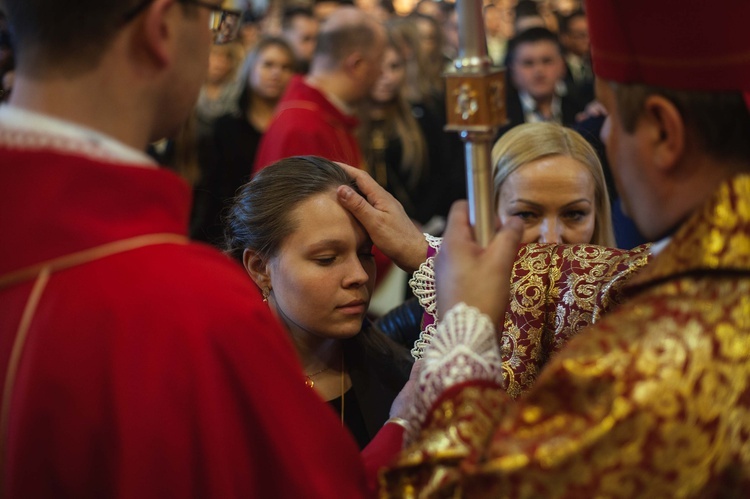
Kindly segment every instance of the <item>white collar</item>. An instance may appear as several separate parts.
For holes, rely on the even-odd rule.
[[[19,132],[25,132],[40,139],[40,145],[50,146],[91,155],[100,158],[104,158],[121,163],[149,167],[157,167],[156,162],[144,152],[127,145],[113,138],[89,128],[64,120],[7,104],[0,106],[0,126]],[[33,142],[27,145],[34,146]]]
[[[550,120],[546,120],[541,117],[537,111],[537,103],[531,95],[524,91],[519,91],[519,96],[526,122],[529,123],[545,121],[551,121],[562,124],[561,98],[556,94],[553,96],[551,105],[552,117]]]

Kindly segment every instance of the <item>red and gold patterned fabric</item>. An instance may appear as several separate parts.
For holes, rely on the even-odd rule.
[[[529,391],[514,402],[501,387],[486,383],[465,383],[447,390],[433,407],[416,442],[404,451],[399,461],[381,476],[383,497],[631,497],[739,496],[750,487],[750,175],[741,175],[722,185],[712,198],[681,227],[665,250],[622,288],[627,299],[578,335],[553,357]]]
[[[567,245],[529,244],[520,249],[511,278],[511,301],[505,316],[501,345],[504,385],[509,395],[515,398],[530,388],[544,364],[574,336],[584,328],[596,322],[602,314],[620,302],[622,286],[649,261],[650,245],[645,245],[629,251],[590,245]]]
[[[172,172],[123,163],[96,145],[0,125],[0,184],[7,187],[0,199],[0,229],[6,237],[0,245],[0,379],[5,387],[0,425],[0,496],[11,498],[30,498],[343,497],[367,497],[365,475],[354,440],[343,431],[334,413],[304,383],[304,376],[287,334],[261,301],[257,290],[236,264],[209,247],[184,241],[190,205],[189,187]],[[104,254],[100,249],[156,234],[160,243]],[[95,247],[99,258],[80,258]]]

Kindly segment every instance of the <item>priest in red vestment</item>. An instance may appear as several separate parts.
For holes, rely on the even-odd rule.
[[[382,476],[382,497],[742,497],[750,487],[750,220],[750,39],[745,34],[750,3],[740,0],[704,1],[588,0],[587,5],[598,97],[609,113],[602,135],[624,205],[642,233],[654,241],[649,263],[621,284],[621,303],[608,308],[553,356],[527,390],[514,401],[505,389],[502,351],[497,333],[504,316],[519,238],[518,227],[504,227],[485,250],[473,240],[466,203],[454,208],[435,266],[438,326],[424,350],[423,365],[416,382],[422,394],[409,419],[409,443],[397,463]],[[372,222],[389,219],[388,203],[367,191],[370,208],[345,188],[339,188],[342,201],[365,223],[376,244],[388,253],[393,247]],[[567,285],[584,293],[568,295],[569,304],[595,296],[597,281],[577,283],[575,268]],[[535,272],[558,269],[534,250],[528,268]],[[555,302],[529,294],[527,304]],[[580,275],[596,275],[581,266]],[[527,290],[551,289],[540,284]]]
[[[350,7],[344,7],[335,11],[324,23],[319,34],[315,52],[308,76],[295,76],[278,105],[276,114],[261,141],[253,170],[255,172],[282,158],[299,155],[315,155],[360,168],[364,167],[361,152],[354,132],[358,124],[353,107],[368,95],[380,72],[381,62],[385,47],[385,31],[381,25],[361,10]]]
[[[191,190],[175,173],[159,169],[143,152],[149,142],[173,132],[189,113],[205,75],[212,36],[228,39],[237,16],[212,1],[131,0],[60,2],[48,0],[9,0],[2,2],[16,40],[18,63],[16,86],[9,104],[0,108],[0,230],[5,234],[0,249],[0,377],[3,389],[0,417],[0,495],[10,498],[359,497],[367,495],[365,471],[355,443],[329,408],[308,387],[289,340],[241,268],[213,249],[186,240]],[[401,428],[389,423],[394,439],[386,442],[371,464],[386,459]],[[208,27],[214,18],[226,23],[213,35]]]

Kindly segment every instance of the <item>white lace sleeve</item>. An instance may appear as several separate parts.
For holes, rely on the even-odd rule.
[[[424,235],[429,246],[435,250],[435,255],[429,257],[422,263],[409,281],[409,284],[414,294],[418,299],[423,309],[428,313],[437,318],[437,310],[436,305],[434,260],[440,248],[442,242],[442,238],[435,237],[425,233]]]
[[[464,382],[482,380],[502,384],[502,365],[500,351],[493,324],[487,315],[464,303],[459,303],[447,312],[442,322],[438,325],[429,345],[424,352],[423,365],[418,382],[418,400],[412,407],[408,418],[410,425],[406,439],[410,441],[421,426],[430,409],[446,389]]]
[[[442,239],[425,233],[424,235],[430,247],[434,249],[435,254],[426,259],[414,273],[412,277],[408,282],[414,294],[418,299],[425,312],[433,317],[434,324],[428,324],[424,330],[420,332],[419,337],[411,351],[412,356],[416,359],[422,358],[425,348],[430,342],[435,333],[435,327],[438,320],[438,316],[436,304],[435,281],[435,270],[434,272],[435,259],[442,243]]]

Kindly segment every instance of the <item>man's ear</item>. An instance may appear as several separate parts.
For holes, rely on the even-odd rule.
[[[248,248],[243,251],[243,266],[248,274],[261,291],[271,288],[271,283],[270,274],[268,270],[268,265],[265,259],[254,250]]]
[[[360,79],[366,70],[367,61],[361,51],[358,50],[351,53],[344,59],[343,66],[346,72],[355,79]]]
[[[650,95],[644,100],[643,110],[638,126],[647,127],[643,131],[646,135],[647,142],[652,148],[651,157],[656,167],[664,171],[671,170],[684,155],[687,142],[685,122],[679,110],[671,101],[660,95]]]
[[[173,27],[174,17],[176,12],[175,5],[175,0],[154,0],[143,14],[142,30],[144,46],[148,53],[160,68],[166,66],[171,62],[171,53],[175,35],[173,31]]]

